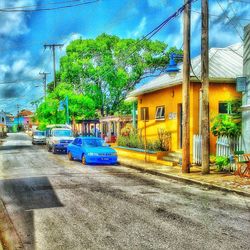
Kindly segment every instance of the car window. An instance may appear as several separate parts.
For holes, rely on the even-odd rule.
[[[72,136],[72,131],[70,130],[55,130],[51,133],[53,133],[53,136],[58,137],[65,137],[63,136],[68,137]]]
[[[83,146],[90,147],[101,147],[105,146],[104,147],[108,146],[103,140],[99,139],[87,139],[83,140]]]
[[[76,145],[78,140],[78,138],[77,138],[72,142],[72,144]]]
[[[77,144],[79,145],[82,145],[82,141],[79,137],[78,140]]]
[[[41,131],[38,131],[34,132],[34,135],[39,136],[44,136],[45,134],[45,132]]]

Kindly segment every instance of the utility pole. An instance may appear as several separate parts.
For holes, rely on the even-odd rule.
[[[189,173],[190,171],[190,15],[191,5],[188,0],[184,0],[186,5],[185,4],[184,17],[184,33],[183,38],[184,42],[183,46],[183,76],[182,93],[183,107],[182,118],[183,122],[182,126],[183,134],[182,143],[183,147],[182,152],[182,172],[185,173]]]
[[[201,70],[202,92],[202,110],[201,114],[202,142],[202,174],[209,174],[210,170],[209,168],[210,140],[210,136],[209,113],[209,57],[208,52],[209,42],[208,27],[209,29],[208,18],[208,0],[202,0],[202,26],[201,49]]]
[[[53,64],[54,80],[54,89],[56,86],[56,65],[55,52],[55,48],[61,48],[65,45],[63,44],[45,44],[44,47],[44,49],[47,49],[48,48],[52,50],[53,58]]]
[[[17,109],[17,115],[18,121],[17,128],[17,132],[19,132],[19,111],[20,105],[18,104],[16,105]]]
[[[51,73],[43,72],[41,72],[38,74],[43,76],[44,93],[44,102],[46,100],[46,96],[47,84],[47,75]]]

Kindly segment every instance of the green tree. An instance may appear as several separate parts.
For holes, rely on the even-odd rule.
[[[79,120],[87,118],[91,118],[96,116],[95,105],[93,100],[87,96],[82,95],[84,94],[74,92],[70,85],[64,83],[60,83],[53,92],[49,94],[45,102],[42,103],[38,108],[36,112],[36,117],[41,124],[47,124],[66,123],[66,115],[65,111],[58,111],[59,103],[64,100],[68,95],[69,105],[69,115],[72,120]]]
[[[60,80],[71,85],[72,89],[81,93],[95,100],[95,108],[99,110],[102,115],[114,114],[116,112],[125,109],[124,100],[129,91],[133,90],[137,84],[146,78],[159,74],[166,66],[169,60],[169,52],[182,53],[174,48],[167,50],[167,45],[159,41],[144,41],[138,42],[138,39],[122,39],[116,36],[103,34],[94,39],[79,39],[71,42],[67,47],[65,56],[60,59]]]

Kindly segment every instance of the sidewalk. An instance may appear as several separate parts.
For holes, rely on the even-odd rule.
[[[119,156],[119,160],[120,164],[145,172],[166,177],[185,182],[191,184],[196,184],[219,190],[238,193],[238,194],[250,197],[250,178],[244,178],[228,173],[219,173],[212,167],[209,175],[201,175],[201,167],[197,166],[191,166],[191,173],[185,174],[181,173],[181,166],[167,166],[159,164],[153,163],[148,163],[137,159],[127,158]]]
[[[19,249],[23,249],[23,246],[21,241],[8,214],[8,212],[7,212],[4,204],[0,198],[0,250],[2,249],[15,250]]]

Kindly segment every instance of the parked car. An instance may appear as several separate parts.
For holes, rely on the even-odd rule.
[[[37,130],[33,132],[32,139],[32,144],[46,144],[46,140],[45,131],[41,131]]]
[[[72,142],[74,140],[73,133],[71,129],[64,127],[66,128],[52,128],[47,135],[46,140],[47,147],[49,152],[55,153],[54,154],[59,151],[64,152],[66,153],[68,144]]]
[[[117,154],[115,150],[109,147],[109,146],[105,141],[100,138],[96,137],[77,137],[73,142],[69,144],[67,148],[67,152],[69,160],[81,160],[81,161],[83,165],[88,164],[116,164],[117,162]]]

